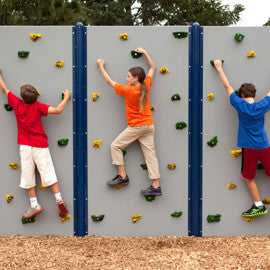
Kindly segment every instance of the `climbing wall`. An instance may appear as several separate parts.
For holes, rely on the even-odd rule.
[[[88,71],[88,225],[88,235],[108,235],[121,236],[128,235],[141,236],[166,235],[187,235],[188,208],[187,204],[188,180],[188,128],[176,131],[175,124],[179,122],[188,122],[188,37],[179,40],[173,36],[172,32],[179,31],[188,31],[188,27],[87,27]],[[120,133],[127,126],[124,99],[114,93],[114,89],[107,85],[99,71],[96,62],[99,57],[105,59],[105,66],[112,79],[123,84],[127,84],[126,80],[127,72],[131,67],[141,66],[148,71],[148,66],[145,56],[137,59],[132,58],[130,52],[140,46],[147,50],[155,63],[156,70],[150,95],[150,102],[157,110],[152,111],[156,130],[155,143],[160,167],[161,177],[160,183],[162,187],[163,196],[157,198],[150,203],[140,194],[140,190],[145,188],[152,183],[148,178],[148,173],[139,166],[145,162],[139,145],[137,141],[125,149],[127,152],[125,158],[126,170],[130,180],[130,184],[118,190],[109,188],[106,183],[117,174],[117,168],[111,163],[110,144]],[[103,221],[95,222],[91,220],[92,215],[105,215]],[[164,65],[171,71],[163,76],[159,71]],[[92,148],[93,142],[102,139],[101,148]],[[171,96],[177,93],[181,95],[181,101],[172,101]],[[184,212],[181,217],[170,217],[175,210]],[[169,170],[166,165],[172,163],[176,164],[176,170]],[[128,33],[128,40],[121,40],[119,34]],[[99,97],[94,103],[92,99],[92,93],[99,93]],[[134,215],[142,215],[136,223],[131,222]]]
[[[55,107],[61,100],[61,92],[65,89],[72,90],[72,27],[0,27],[1,42],[0,47],[0,68],[2,68],[2,76],[10,90],[19,97],[20,85],[30,84],[36,87],[42,95],[37,100]],[[50,189],[43,191],[37,188],[37,194],[39,202],[45,210],[36,219],[35,223],[23,225],[20,217],[30,204],[26,191],[19,187],[20,177],[20,165],[19,148],[17,144],[17,130],[14,112],[5,111],[4,105],[8,101],[1,90],[0,97],[0,121],[1,125],[0,144],[1,153],[0,157],[1,169],[0,210],[1,221],[0,234],[22,234],[27,235],[58,234],[73,235],[73,218],[62,224],[58,214],[58,210],[53,193]],[[43,125],[49,139],[49,144],[59,182],[60,189],[64,199],[67,203],[72,217],[73,213],[73,161],[72,102],[70,101],[61,115],[50,115],[43,119]],[[41,38],[34,43],[30,38],[29,33],[43,34]],[[59,147],[57,141],[64,138],[70,139],[67,146]],[[18,51],[29,51],[28,58],[18,58]],[[9,163],[17,163],[19,167],[16,171],[9,168]],[[53,66],[56,61],[65,61],[62,68]],[[9,204],[6,200],[6,194],[15,196]],[[37,186],[41,183],[38,175]]]
[[[242,212],[248,210],[251,206],[253,202],[246,185],[244,181],[240,179],[241,163],[242,155],[235,159],[229,151],[239,149],[237,145],[238,123],[238,117],[234,108],[230,105],[230,101],[224,88],[214,67],[212,67],[209,61],[213,59],[224,59],[223,68],[232,86],[235,90],[239,88],[242,83],[247,82],[254,83],[257,89],[256,100],[257,102],[266,96],[270,86],[269,72],[270,68],[270,53],[269,49],[270,37],[270,31],[267,27],[253,28],[221,27],[204,27],[204,37],[203,102],[203,223],[203,235],[244,235],[269,234],[270,215],[257,217],[251,222],[246,222],[241,215]],[[262,199],[266,197],[270,197],[270,181],[265,175],[263,170],[258,170],[256,176],[256,181],[258,185]],[[207,216],[220,214],[221,218],[220,222],[207,223]],[[270,137],[269,112],[265,116],[265,126],[269,139]],[[217,135],[218,142],[215,147],[209,147],[206,143],[210,140]],[[237,32],[245,35],[244,39],[240,43],[233,38]],[[255,52],[256,56],[252,58],[245,57],[251,50]],[[214,99],[210,101],[206,98],[209,93],[214,93]],[[229,183],[235,184],[237,188],[227,189]]]

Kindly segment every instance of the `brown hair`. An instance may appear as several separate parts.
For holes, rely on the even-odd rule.
[[[142,113],[144,109],[147,98],[147,87],[145,83],[144,82],[146,75],[144,69],[140,67],[134,67],[129,70],[129,71],[133,77],[138,77],[138,80],[141,85],[141,91],[139,97],[140,114],[141,113]]]
[[[250,97],[255,98],[256,89],[254,84],[250,83],[244,83],[244,85],[243,83],[239,89],[238,94],[238,96],[242,98],[242,97],[246,98]]]
[[[38,97],[38,92],[36,88],[30,85],[22,85],[20,89],[20,94],[22,98],[24,103],[29,104],[31,104],[35,103]]]

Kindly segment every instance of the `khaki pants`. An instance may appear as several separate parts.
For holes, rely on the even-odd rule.
[[[131,127],[129,126],[112,142],[111,147],[112,163],[115,165],[124,165],[122,149],[124,149],[134,141],[138,140],[142,149],[145,160],[147,165],[149,177],[151,179],[159,179],[160,177],[159,169],[154,143],[154,132],[155,130],[154,125],[150,125],[146,126]]]

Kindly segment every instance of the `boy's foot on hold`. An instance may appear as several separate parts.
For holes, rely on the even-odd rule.
[[[250,209],[245,212],[242,213],[242,216],[247,217],[253,217],[267,214],[268,212],[265,206],[265,205],[258,207],[254,204]]]
[[[62,200],[61,200],[57,203],[59,210],[59,216],[62,217],[66,216],[68,214],[68,210],[66,206],[66,203]]]
[[[27,210],[22,216],[24,219],[28,219],[33,217],[37,215],[43,211],[44,210],[41,206],[41,205],[38,204],[37,206],[33,208],[30,206]]]
[[[127,174],[125,178],[123,178],[119,175],[117,175],[117,176],[107,182],[107,185],[111,187],[117,187],[121,185],[123,186],[124,185],[128,185],[129,183],[129,176],[128,178]]]
[[[151,184],[150,186],[143,190],[141,190],[141,194],[145,196],[145,195],[149,195],[160,196],[162,195],[161,188],[160,186],[156,188],[154,188]]]

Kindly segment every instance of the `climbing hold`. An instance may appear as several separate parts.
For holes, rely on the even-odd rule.
[[[10,163],[9,167],[13,170],[17,170],[18,168],[18,164],[16,163]]]
[[[91,215],[92,220],[96,222],[99,222],[103,220],[105,216],[106,215],[101,215],[97,216],[95,215]]]
[[[147,170],[147,165],[145,164],[140,164],[140,166],[141,166],[143,170]]]
[[[15,196],[7,194],[6,197],[7,203],[10,203],[11,201],[14,197]]]
[[[29,51],[18,51],[18,57],[23,58],[27,58],[29,54]]]
[[[214,94],[212,92],[210,95],[209,93],[207,97],[208,99],[210,101],[214,98]]]
[[[160,73],[164,75],[165,74],[169,73],[170,71],[166,68],[168,67],[163,66],[160,70]]]
[[[42,189],[40,190],[45,191],[46,190],[46,186],[45,188],[40,182],[39,189]]]
[[[64,223],[68,220],[71,219],[71,215],[67,215],[61,218],[61,222]]]
[[[27,219],[23,218],[21,218],[22,224],[30,223],[34,223],[35,221],[35,216]]]
[[[236,33],[234,39],[239,42],[243,42],[241,41],[243,40],[245,36],[244,35],[240,33]]]
[[[215,67],[214,62],[214,60],[210,60],[211,65],[214,67]],[[223,65],[224,61],[224,60],[221,60]]]
[[[237,149],[239,150],[231,150],[230,152],[234,158],[236,158],[242,153],[242,149]]]
[[[125,40],[124,41],[128,39],[128,34],[126,33],[121,33],[123,34],[119,34],[121,35],[119,36],[121,40]]]
[[[179,39],[182,38],[186,38],[188,36],[188,32],[184,32],[180,31],[182,32],[175,32],[171,33],[173,34],[175,38]]]
[[[35,42],[40,38],[43,36],[40,34],[36,34],[30,33],[30,38],[31,38],[33,42]]]
[[[92,100],[95,102],[99,97],[100,96],[99,93],[92,93]]]
[[[68,145],[69,139],[59,139],[58,142],[59,147],[60,146],[64,146]]]
[[[217,136],[216,136],[209,141],[206,143],[211,147],[213,147],[217,145],[218,141]]]
[[[37,90],[39,96],[41,96],[41,93]]]
[[[154,195],[144,195],[144,196],[146,200],[147,201],[151,202],[151,201],[155,200],[156,196]]]
[[[141,57],[142,54],[137,52],[133,50],[132,49],[131,54],[132,57],[137,59],[137,58]]]
[[[260,170],[264,169],[264,168],[261,162],[259,161],[257,165],[257,169]]]
[[[221,219],[221,215],[219,214],[215,214],[217,215],[208,215],[207,218],[208,223],[211,222],[219,222]]]
[[[239,89],[237,89],[234,91],[238,96],[239,90]]]
[[[93,147],[96,148],[100,148],[102,143],[102,140],[94,140]]]
[[[54,67],[63,67],[64,65],[64,61],[58,61],[57,62],[56,61],[54,65],[56,66]]]
[[[171,96],[171,99],[172,101],[181,100],[181,98],[179,94],[173,94],[175,95]]]
[[[254,218],[255,217],[244,217],[244,220],[248,222],[252,222]]]
[[[266,197],[263,201],[262,200],[263,204],[270,204],[270,200],[269,197]]]
[[[183,129],[187,127],[187,124],[184,122],[178,122],[175,124],[177,130],[178,129]]]
[[[120,185],[115,187],[113,188],[117,190],[118,190],[124,186]]]
[[[125,156],[127,152],[126,150],[122,150],[123,156]]]
[[[140,213],[139,215],[136,215],[132,216],[132,222],[135,223],[141,218],[141,217]]]
[[[156,110],[156,108],[152,105],[150,105],[150,110]]]
[[[255,52],[251,50],[246,56],[246,57],[251,58],[256,56]]]
[[[6,104],[4,104],[4,106],[7,112],[8,111],[12,111],[13,109],[10,105]]]
[[[227,186],[227,190],[228,189],[236,188],[238,186],[232,183],[228,183],[230,184]]]
[[[172,213],[171,216],[174,217],[180,217],[182,215],[182,211],[180,211],[178,212],[176,211]]]
[[[168,164],[167,167],[168,168],[171,170],[174,170],[176,168],[176,164]]]

